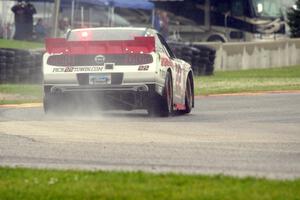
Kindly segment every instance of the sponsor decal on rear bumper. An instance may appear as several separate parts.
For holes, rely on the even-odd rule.
[[[100,66],[96,67],[57,67],[53,68],[53,72],[61,73],[64,72],[99,72],[103,71],[104,67],[103,66]]]

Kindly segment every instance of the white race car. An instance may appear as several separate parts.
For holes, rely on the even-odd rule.
[[[44,109],[46,113],[50,111],[57,111],[67,108],[73,101],[83,105],[92,102],[102,105],[103,108],[109,108],[130,110],[135,109],[146,109],[150,115],[168,116],[175,111],[179,111],[182,113],[190,113],[194,105],[194,85],[192,68],[189,64],[182,60],[176,58],[164,39],[157,31],[147,28],[90,28],[86,29],[75,29],[68,32],[66,39],[60,38],[50,38],[46,39],[46,52],[43,58],[44,92]]]

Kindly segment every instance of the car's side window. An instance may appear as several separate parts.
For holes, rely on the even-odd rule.
[[[156,51],[161,53],[164,52],[165,52],[164,49],[163,45],[157,35],[156,33],[155,35],[155,39],[156,47]]]
[[[165,54],[169,57],[171,57],[165,46],[163,44],[163,50]]]
[[[159,34],[157,34],[158,38],[159,38],[160,42],[163,46],[163,48],[166,52],[171,58],[176,58],[174,54],[167,43],[163,37],[164,36],[162,36]]]

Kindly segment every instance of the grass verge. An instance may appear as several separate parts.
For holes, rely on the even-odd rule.
[[[32,42],[24,41],[12,40],[0,39],[0,48],[7,48],[20,49],[24,49],[28,50],[29,49],[44,48],[44,44],[42,43]]]
[[[0,93],[12,94],[16,94],[32,96],[37,98],[41,97],[42,90],[42,86],[41,85],[29,84],[0,84]]]
[[[237,71],[216,72],[214,76],[206,77],[195,77],[195,93],[198,95],[203,95],[220,94],[229,93],[252,92],[270,91],[287,90],[300,90],[300,66],[295,66],[291,67],[266,69],[245,70]]]
[[[178,175],[180,174],[154,174],[138,172],[107,172],[99,171],[95,172],[85,171],[69,171],[47,170],[40,170],[17,168],[0,168],[0,199],[21,199],[25,200],[46,199],[74,199],[140,199],[170,199],[174,200],[179,199],[207,199],[222,199],[226,200],[245,199],[277,200],[281,199],[288,200],[300,199],[300,180],[285,181],[250,178],[237,178],[222,176]]]
[[[0,84],[0,105],[7,104],[12,104],[31,103],[35,103],[42,102],[42,87],[41,85],[23,84],[25,85],[15,84]]]
[[[5,100],[0,100],[0,105],[17,104],[33,103],[41,103],[42,101],[42,99],[23,99],[11,100],[3,99]]]
[[[283,90],[281,91],[292,90],[300,90],[300,66],[295,66],[293,67],[267,69],[246,70],[240,71],[216,72],[214,76],[206,77],[195,77],[195,95],[204,95],[219,94],[230,93],[251,92],[274,91]],[[21,85],[7,84],[1,85],[0,83],[0,104],[15,103],[33,103],[42,101],[42,85]],[[1,98],[1,94],[16,94],[20,95],[25,98],[15,98],[5,99]]]

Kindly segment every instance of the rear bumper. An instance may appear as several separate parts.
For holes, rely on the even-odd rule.
[[[135,85],[86,85],[82,86],[70,85],[44,85],[44,98],[48,98],[50,96],[55,96],[63,99],[62,102],[74,103],[80,105],[85,104],[98,105],[108,109],[113,108],[129,110],[136,109],[146,109],[149,102],[149,97],[155,90],[155,84],[137,84]]]
[[[94,85],[74,86],[62,86],[58,85],[52,86],[48,86],[48,91],[52,93],[68,93],[87,92],[94,92],[98,93],[105,92],[149,92],[150,90],[148,85],[144,84],[139,84],[141,85]]]

